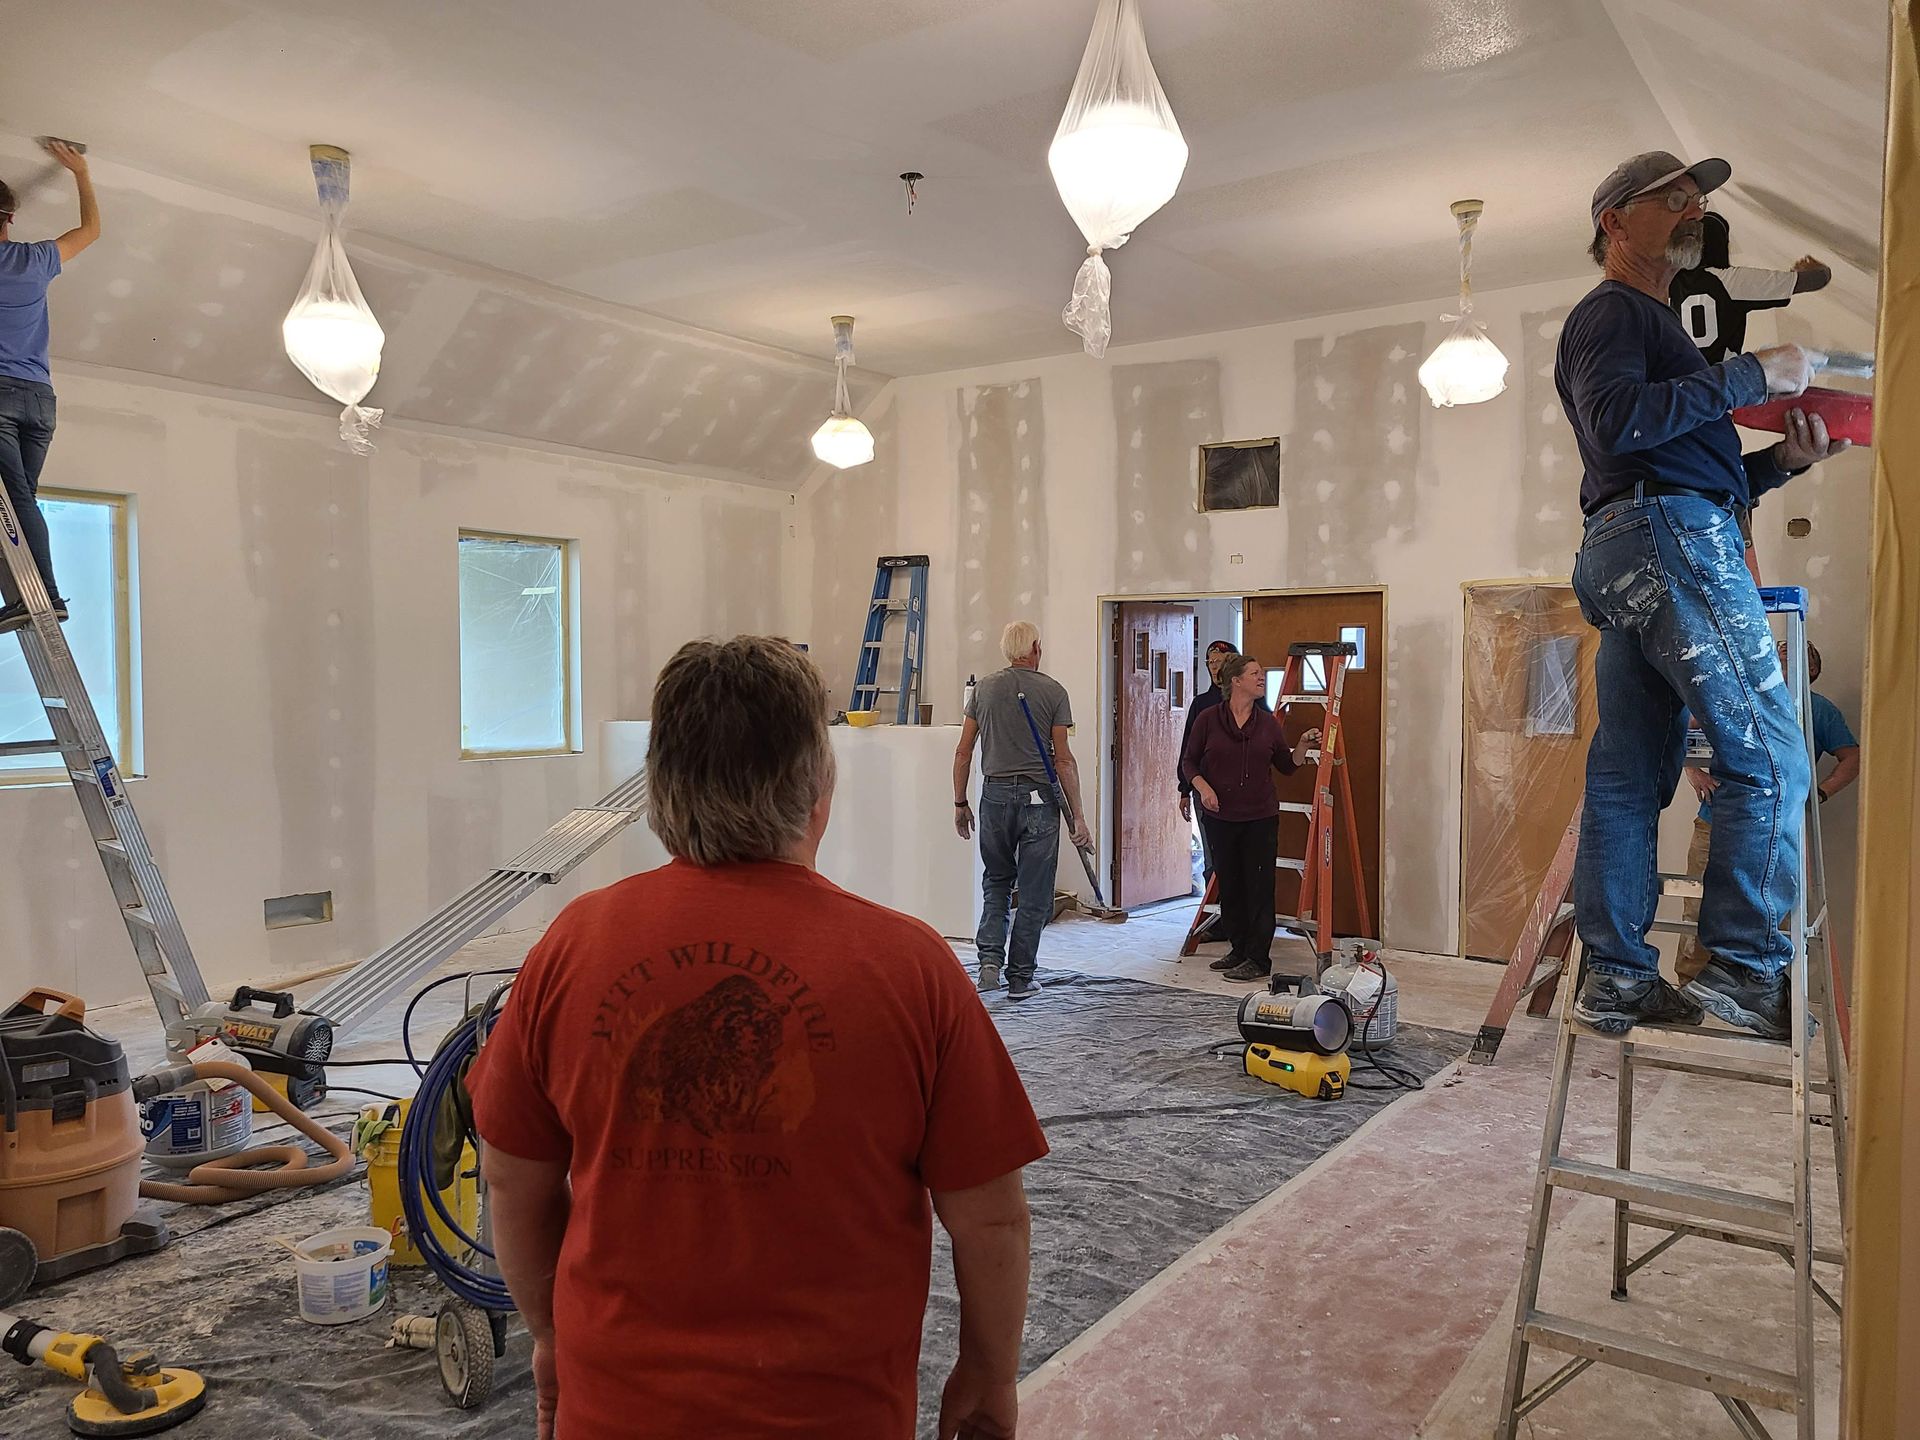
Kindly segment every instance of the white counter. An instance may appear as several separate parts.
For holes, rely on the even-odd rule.
[[[836,726],[830,731],[838,770],[832,817],[818,857],[819,871],[849,891],[924,920],[946,937],[971,939],[979,914],[980,870],[977,845],[959,840],[952,827],[951,765],[960,727]],[[607,721],[601,727],[603,782],[608,790],[644,765],[650,724],[643,721]],[[650,864],[665,863],[665,854],[649,831],[643,841],[629,843],[623,854]]]

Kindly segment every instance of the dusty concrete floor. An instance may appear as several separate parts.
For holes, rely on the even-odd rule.
[[[1422,1093],[1395,1104],[1312,1167],[1200,1244],[1024,1382],[1021,1433],[1030,1440],[1080,1440],[1089,1436],[1271,1440],[1344,1435],[1377,1440],[1485,1440],[1498,1408],[1546,1092],[1551,1026],[1517,1016],[1496,1065],[1446,1070]],[[1606,1201],[1570,1196],[1555,1208],[1542,1305],[1779,1368],[1791,1368],[1791,1275],[1781,1261],[1697,1240],[1684,1241],[1637,1276],[1629,1302],[1610,1301],[1610,1214]],[[1679,1075],[1646,1075],[1639,1083],[1636,1164],[1669,1175],[1785,1195],[1789,1158],[1785,1092]],[[1595,1367],[1522,1423],[1521,1436],[1644,1440],[1734,1433],[1710,1396]],[[1075,918],[1050,927],[1042,941],[1042,980],[1048,967],[1128,977],[1236,998],[1248,992],[1205,968],[1222,946],[1177,959],[1191,910],[1178,905],[1136,915],[1122,926]],[[1405,1020],[1473,1034],[1500,975],[1493,965],[1388,951]],[[1584,1044],[1570,1114],[1570,1147],[1601,1161],[1611,1157],[1616,1049]],[[137,1063],[157,1057],[160,1038],[144,1005],[94,1011],[94,1023],[125,1040]],[[1838,1323],[1820,1312],[1821,1436],[1837,1434]],[[445,971],[516,963],[537,936],[525,931],[475,941]],[[342,1059],[398,1056],[398,1009],[340,1045]],[[459,1011],[461,986],[451,985],[421,1005],[414,1032],[429,1047]],[[337,1071],[341,1083],[401,1092],[411,1083],[405,1066]],[[1815,1159],[1823,1239],[1837,1242],[1830,1150]],[[1304,944],[1277,945],[1279,968],[1305,969]],[[1762,1411],[1777,1436],[1791,1432],[1787,1417]],[[1536,1351],[1535,1380],[1559,1358]]]

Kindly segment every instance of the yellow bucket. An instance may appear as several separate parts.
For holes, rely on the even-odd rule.
[[[874,710],[845,711],[848,724],[857,728],[872,726],[878,722],[879,712]]]
[[[399,1161],[402,1131],[408,1119],[412,1098],[369,1107],[362,1113],[375,1119],[392,1118],[397,1122],[363,1149],[371,1198],[371,1223],[386,1230],[393,1237],[392,1266],[423,1267],[426,1261],[409,1237],[401,1201]],[[454,1182],[440,1193],[443,1202],[469,1235],[474,1234],[479,1220],[475,1153],[470,1143],[464,1147]],[[433,1232],[446,1249],[458,1253],[466,1248],[429,1204],[428,1221]]]

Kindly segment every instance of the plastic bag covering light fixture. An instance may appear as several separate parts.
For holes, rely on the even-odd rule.
[[[1047,158],[1062,201],[1088,242],[1088,256],[1075,278],[1072,296],[1061,317],[1068,328],[1081,335],[1087,355],[1103,357],[1111,336],[1111,277],[1101,253],[1124,244],[1134,229],[1164,205],[1177,190],[1190,153],[1148,55],[1137,0],[1101,0],[1090,38]]]
[[[1454,328],[1420,367],[1417,376],[1436,408],[1484,402],[1504,392],[1509,361],[1485,333],[1484,326],[1473,317],[1470,286],[1472,235],[1485,206],[1478,200],[1455,201],[1452,208],[1460,233],[1461,314],[1441,317],[1455,323]]]
[[[334,146],[314,145],[309,150],[322,214],[322,231],[304,284],[283,322],[283,342],[289,358],[316,388],[344,405],[339,434],[356,454],[372,451],[367,431],[381,422],[382,410],[359,405],[377,378],[385,335],[361,292],[345,252],[342,219],[349,192],[350,160],[347,152]]]
[[[834,407],[829,417],[812,436],[812,449],[819,460],[840,469],[849,469],[872,461],[875,453],[874,440],[868,428],[856,417],[852,416],[846,377],[847,366],[853,362],[852,336],[853,316],[836,316],[831,318],[835,333],[836,385]]]

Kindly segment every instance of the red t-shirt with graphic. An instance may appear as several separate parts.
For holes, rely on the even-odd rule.
[[[575,900],[530,954],[470,1078],[477,1126],[486,1142],[521,1158],[570,1164],[573,1203],[553,1292],[563,1440],[602,1436],[907,1437],[914,1431],[919,1347],[932,1256],[929,1191],[967,1190],[1043,1157],[1048,1146],[1006,1049],[953,951],[925,924],[849,894],[807,868],[778,862],[705,868],[678,861]]]

